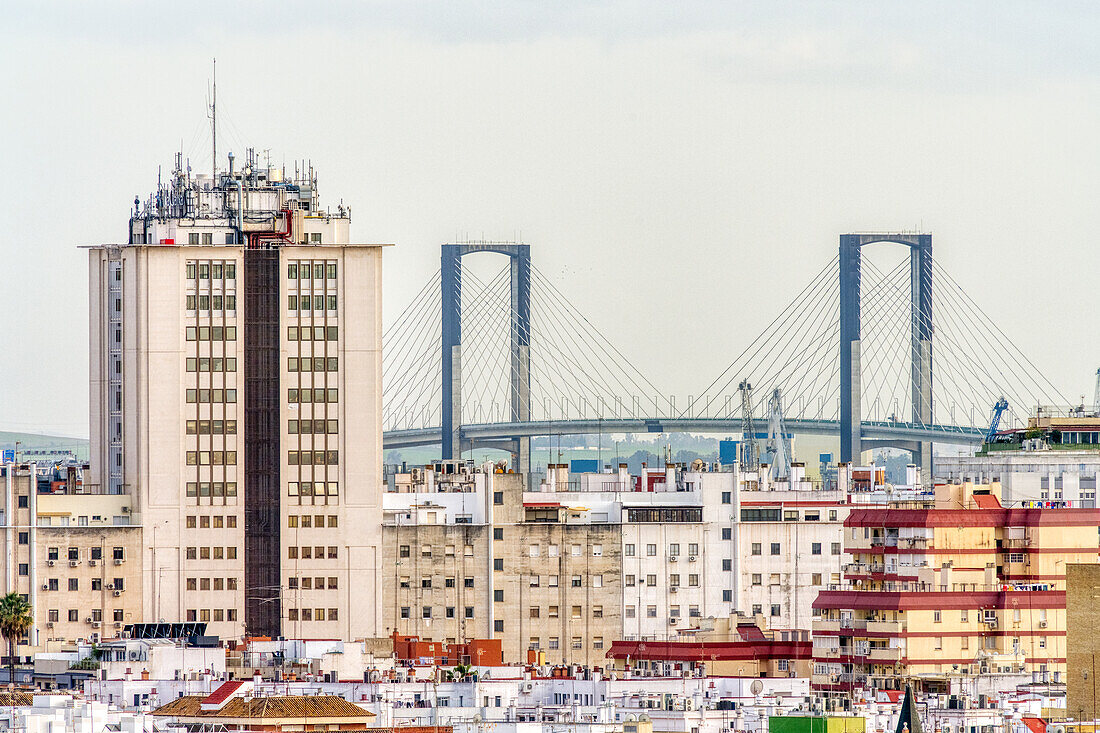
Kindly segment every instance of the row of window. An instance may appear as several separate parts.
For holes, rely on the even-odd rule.
[[[338,495],[338,482],[288,482],[288,496],[324,496],[322,495],[334,496]]]
[[[79,622],[80,618],[80,609],[67,609],[67,621],[72,622]],[[60,617],[60,609],[48,609],[47,620],[52,623],[58,622]],[[101,609],[91,609],[89,618],[94,622],[102,622],[103,618],[103,613]],[[113,609],[112,614],[113,621],[121,623],[124,619],[124,613],[123,609]]]
[[[644,576],[624,575],[624,583],[626,587],[634,587],[635,585],[652,587],[657,585],[657,574],[648,574]],[[681,587],[681,578],[680,574],[669,574],[667,584],[672,587]],[[687,576],[688,581],[687,587],[699,587],[700,583],[700,575],[694,573]]]
[[[338,369],[338,357],[288,357],[287,364],[289,372],[309,372],[313,371],[320,372],[336,372]]]
[[[186,420],[186,432],[189,436],[193,434],[206,435],[212,434],[215,435],[233,435],[237,433],[237,420]]]
[[[236,295],[186,295],[186,310],[224,310],[231,311],[236,310]]]
[[[581,619],[583,614],[583,608],[579,605],[572,605],[570,615],[570,619]],[[560,617],[558,605],[549,605],[547,609],[546,617],[555,619]],[[542,609],[538,606],[529,606],[529,618],[537,619],[542,617]],[[592,606],[592,618],[604,618],[603,606]]]
[[[186,494],[189,498],[198,496],[207,497],[214,496],[218,497],[225,496],[233,497],[237,496],[237,486],[236,482],[188,482],[186,485]]]
[[[185,337],[187,341],[235,341],[237,336],[237,326],[187,326],[185,329]]]
[[[337,263],[334,261],[300,261],[288,263],[288,279],[292,280],[305,279],[329,279],[335,279],[337,271]]]
[[[235,262],[205,262],[201,263],[192,261],[186,264],[186,275],[188,279],[235,279]],[[198,233],[191,232],[189,236],[189,244],[198,244]],[[211,233],[202,234],[204,244],[210,244]],[[226,236],[231,237],[232,233]]]
[[[292,589],[311,590],[322,590],[327,589],[331,590],[338,589],[338,578],[331,576],[327,578],[327,585],[325,577],[292,577],[288,578],[288,588]]]
[[[191,560],[200,559],[205,560],[212,559],[216,560],[227,559],[232,560],[237,558],[238,547],[234,546],[223,547],[219,546],[210,547],[206,546],[198,547],[190,546],[186,547],[185,554],[186,559]]]
[[[336,341],[338,338],[338,326],[288,326],[287,333],[288,341]]]
[[[192,357],[188,357],[185,361],[185,368],[187,372],[235,372],[237,369],[237,359],[234,357],[223,358],[219,357],[202,357],[198,358]]]
[[[399,579],[399,587],[405,589],[411,588],[409,576],[401,576]],[[444,579],[444,588],[454,588],[456,581],[455,577],[448,577]],[[475,579],[471,577],[465,577],[463,588],[475,588]],[[432,578],[421,578],[421,588],[432,588]]]
[[[338,400],[338,389],[334,388],[322,388],[310,389],[306,388],[302,389],[290,388],[288,391],[288,402],[292,404],[299,403],[336,403]]]
[[[400,545],[398,549],[398,554],[400,558],[409,558],[411,554],[411,549],[409,545]],[[431,545],[422,545],[420,552],[421,557],[429,559],[433,556],[433,549]],[[447,557],[453,557],[456,549],[454,545],[447,545],[444,549],[444,555]],[[474,547],[471,545],[464,545],[464,556],[468,557],[472,557],[474,552]],[[557,547],[556,545],[551,547]]]
[[[287,550],[288,559],[338,559],[338,546],[327,546],[327,556],[325,546],[304,546],[300,547],[294,546],[289,546]]]
[[[560,649],[560,639],[556,636],[551,636],[547,638],[547,644],[546,648],[549,650],[556,650]],[[604,638],[601,636],[596,636],[592,638],[592,648],[595,650],[600,650],[604,648]],[[533,650],[537,650],[541,649],[541,637],[530,637],[529,642],[529,649]],[[583,649],[583,638],[575,636],[571,638],[571,648],[575,650]],[[532,716],[531,722],[535,722]]]
[[[645,608],[645,618],[658,618],[658,607],[655,605],[647,605]],[[637,618],[637,607],[633,605],[624,606],[624,618]],[[690,605],[688,609],[688,616],[692,618],[697,618],[701,616],[701,612],[699,606],[695,605]],[[673,618],[681,617],[680,606],[669,606],[669,616]]]
[[[186,451],[186,465],[192,466],[197,465],[236,465],[237,459],[237,451]]]
[[[338,451],[324,451],[320,450],[316,451],[288,451],[287,455],[288,465],[294,466],[301,465],[338,465]]]
[[[326,310],[333,311],[337,310],[337,297],[333,294],[328,295],[316,295],[312,296],[306,295],[288,295],[288,309],[292,311]]]
[[[338,420],[332,419],[327,420],[321,419],[316,419],[312,420],[288,420],[288,434],[338,434]]]
[[[91,578],[91,590],[97,592],[105,590],[121,591],[125,590],[124,578],[114,578],[104,586],[103,578]],[[60,586],[58,578],[48,578],[44,590],[51,591],[58,591]],[[67,578],[67,591],[79,591],[80,587],[79,578]]]
[[[671,557],[678,557],[681,553],[681,545],[678,543],[670,543],[668,547],[668,555]],[[687,554],[690,556],[699,556],[699,543],[687,543]],[[628,543],[624,545],[624,556],[628,557],[632,557],[636,555],[636,545]],[[646,556],[652,557],[657,555],[657,544],[646,544]]]
[[[821,573],[811,573],[811,585],[816,586],[822,585],[823,577]],[[777,585],[781,584],[781,574],[777,573],[769,574],[769,585]],[[751,584],[754,586],[762,586],[762,574],[755,573],[751,575]]]
[[[577,557],[583,556],[584,552],[581,544],[572,544],[570,547],[570,556]],[[547,557],[558,557],[560,553],[560,547],[556,544],[551,544],[547,546]],[[590,546],[591,555],[594,557],[599,557],[603,556],[603,548],[602,544],[594,544]],[[537,544],[531,544],[528,548],[528,553],[529,557],[539,557],[541,550],[541,546]],[[498,529],[503,533],[503,528],[495,528],[494,532]],[[500,537],[494,537],[494,539],[503,539],[502,533]]]
[[[775,542],[770,543],[769,554],[773,556],[777,556],[781,555],[781,543]],[[754,556],[758,556],[762,555],[762,543],[751,543],[750,553]],[[841,542],[833,542],[831,545],[831,555],[838,556],[842,554]],[[822,543],[811,543],[811,555],[822,555]]]
[[[421,610],[421,617],[425,619],[430,619],[434,617],[433,606],[423,606]],[[444,618],[452,619],[456,617],[456,608],[452,606],[448,606],[444,608]],[[475,618],[475,609],[471,606],[466,606],[463,610],[463,618],[467,619],[471,619]],[[399,614],[401,619],[411,619],[411,607],[404,606],[400,608]],[[501,628],[495,628],[496,631],[503,631],[503,622],[498,620]]]
[[[207,515],[188,515],[186,518],[186,528],[237,528],[237,515],[215,515],[211,516]]]
[[[632,523],[653,523],[658,522],[665,523],[702,522],[702,507],[687,507],[685,508],[654,508],[628,509],[628,521]]]
[[[233,622],[237,621],[237,609],[233,608],[227,609],[190,609],[186,610],[186,621],[190,622],[194,622],[198,621],[207,622],[213,621],[218,622],[224,621]]]
[[[334,608],[325,609],[321,608],[312,609],[308,608],[288,608],[288,620],[291,621],[327,621],[334,621],[338,620],[338,610]]]
[[[288,515],[287,520],[289,528],[322,528],[326,527],[326,515],[312,515],[305,514],[301,515]],[[327,515],[327,527],[332,528],[338,527],[338,515]]]
[[[188,577],[186,580],[186,588],[189,592],[198,590],[207,591],[212,590],[217,591],[228,590],[232,591],[238,589],[238,579],[235,577],[228,577],[224,578],[218,577],[213,578],[207,577],[195,578],[197,577]]]
[[[103,560],[103,547],[98,546],[88,548],[88,560]],[[77,547],[67,547],[66,559],[70,561],[77,561],[81,560],[81,550]],[[47,547],[47,560],[56,561],[60,559],[60,548],[56,547]],[[113,560],[118,560],[120,561],[125,559],[125,549],[122,547],[113,547],[111,552]],[[20,533],[20,542],[22,543],[22,535],[25,533]]]
[[[185,399],[187,403],[193,403],[232,404],[237,402],[237,389],[186,389],[185,394]]]

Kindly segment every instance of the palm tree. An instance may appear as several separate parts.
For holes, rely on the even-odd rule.
[[[467,664],[458,664],[450,673],[451,681],[460,681],[472,673],[472,667]]]
[[[15,680],[15,642],[26,634],[33,624],[30,604],[19,594],[14,592],[0,598],[0,634],[8,641],[9,661],[9,683],[14,684]]]

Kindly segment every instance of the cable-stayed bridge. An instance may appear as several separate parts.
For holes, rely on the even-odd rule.
[[[926,472],[931,470],[932,444],[978,444],[988,427],[991,408],[1002,396],[1010,404],[1001,425],[1021,425],[1036,406],[1069,403],[932,257],[931,235],[920,233],[842,234],[839,251],[759,334],[729,361],[728,367],[682,401],[657,387],[532,263],[530,245],[505,242],[470,242],[442,245],[441,267],[384,333],[384,447],[392,448],[440,444],[442,458],[454,457],[474,446],[510,450],[520,471],[530,470],[530,437],[603,432],[737,432],[780,422],[787,433],[840,434],[840,460],[851,460],[868,447],[891,446],[908,449]],[[864,247],[886,243],[908,247],[908,255],[894,266],[880,267],[863,254]],[[483,279],[463,264],[464,258],[482,252],[505,257],[507,263],[495,274]]]

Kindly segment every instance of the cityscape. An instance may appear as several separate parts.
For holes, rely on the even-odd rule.
[[[1090,245],[983,229],[988,218],[1055,218],[1038,194],[1013,198],[997,166],[1017,148],[952,168],[902,207],[850,199],[790,176],[756,191],[712,186],[689,141],[664,136],[700,109],[723,115],[726,102],[692,98],[708,84],[777,106],[798,89],[821,127],[743,126],[727,134],[778,152],[781,138],[814,137],[813,166],[836,145],[857,178],[892,156],[909,166],[972,123],[961,114],[920,138],[849,138],[817,95],[926,94],[992,109],[1017,64],[1071,123],[1038,133],[1025,112],[981,130],[1044,151],[1039,167],[1058,159],[1068,189],[1099,161],[1081,120],[1100,113],[1090,96],[1100,75],[1092,37],[1100,18],[1091,6],[985,9],[996,32],[958,8],[967,41],[960,46],[932,11],[838,4],[835,19],[803,5],[692,4],[675,13],[648,3],[552,9],[503,2],[491,12],[427,3],[424,11],[336,4],[322,21],[230,7],[218,21],[180,11],[213,36],[139,42],[146,61],[188,57],[173,90],[186,106],[134,111],[161,131],[146,141],[148,122],[111,117],[136,137],[92,183],[90,157],[71,159],[76,189],[43,174],[13,145],[14,166],[43,197],[74,196],[86,232],[54,212],[43,226],[60,240],[10,259],[56,260],[55,295],[10,333],[0,430],[4,554],[0,566],[0,731],[162,733],[361,731],[428,733],[1096,733],[1100,558],[1100,353],[1088,297],[1100,268]],[[125,58],[118,39],[169,16],[107,2],[103,18],[28,8],[14,20],[11,51],[45,63],[11,91],[19,104],[62,37],[87,39],[88,65],[105,69]],[[584,158],[590,167],[622,166],[546,224],[544,189],[522,192],[527,166],[553,177]],[[423,171],[448,162],[403,141],[409,126],[460,158],[491,155],[503,184],[473,165],[439,173],[456,198],[418,196]],[[384,124],[363,115],[378,157],[330,139],[366,103],[352,91],[379,84],[395,94]],[[602,76],[598,93],[541,128],[532,119],[562,100],[545,65],[548,48],[564,85]],[[444,80],[496,108],[464,107],[447,121],[399,98],[451,98]],[[613,139],[643,130],[661,144],[629,150],[654,170],[633,181]],[[949,177],[985,182],[997,196],[944,207],[930,191],[962,185]],[[520,144],[499,132],[509,92],[533,107]],[[14,319],[45,284],[12,270],[5,308]],[[685,193],[660,187],[618,236],[630,196],[666,176]],[[687,110],[667,113],[617,93],[636,83]],[[632,239],[680,216],[698,218],[676,241]],[[33,109],[10,128],[38,150],[44,113]],[[926,40],[885,52],[900,22],[928,31]],[[867,42],[867,59],[837,65],[839,37]],[[776,223],[790,207],[811,209],[812,235]],[[102,102],[82,102],[74,125],[98,129]],[[350,100],[336,105],[320,75],[333,75]],[[92,85],[110,100],[127,80],[106,77]],[[966,67],[985,43],[1001,65]],[[560,144],[581,129],[587,141],[562,159]],[[277,69],[316,64],[298,84]],[[396,59],[432,59],[431,75]],[[233,25],[243,32],[233,45],[215,29]],[[698,75],[664,80],[661,64]],[[980,265],[959,253],[971,246],[990,260]],[[61,55],[84,79],[75,48]],[[307,116],[279,118],[279,104]]]

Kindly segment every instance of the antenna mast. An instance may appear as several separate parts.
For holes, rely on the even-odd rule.
[[[212,177],[216,181],[217,162],[216,129],[216,58],[213,58],[212,90],[211,116],[212,126]]]

